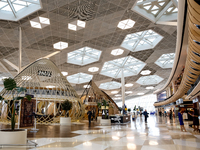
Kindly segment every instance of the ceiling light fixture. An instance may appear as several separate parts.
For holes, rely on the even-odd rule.
[[[35,18],[31,20],[30,19],[30,23],[33,28],[37,28],[41,29],[49,25],[50,25],[50,20],[48,18],[42,17],[37,17]]]
[[[86,88],[90,88],[90,85],[85,85],[82,87]]]
[[[144,93],[137,93],[137,95],[144,95]]]
[[[125,84],[125,87],[132,87],[134,85],[132,83],[129,83]]]
[[[146,75],[148,75],[152,72],[149,70],[144,70],[139,74]]]
[[[146,89],[154,89],[154,87],[152,86],[148,86],[150,87],[146,87]]]
[[[120,49],[115,49],[111,51],[111,54],[115,56],[117,56],[123,54],[124,50]]]
[[[113,91],[110,93],[115,94],[119,93],[117,92],[119,91]]]
[[[114,95],[117,97],[122,96],[120,94],[116,94],[118,95]]]
[[[68,72],[60,72],[64,75],[62,76],[67,76],[68,74]]]
[[[75,21],[74,21],[70,23],[68,23],[68,29],[75,31],[85,28],[86,24],[86,22],[85,21],[77,20]]]
[[[127,91],[124,93],[129,94],[134,93],[131,91]]]
[[[57,49],[62,50],[68,47],[68,43],[60,41],[61,42],[58,42],[54,44],[53,45],[54,49]]]
[[[117,27],[123,30],[132,28],[134,25],[135,23],[136,22],[130,19],[127,19],[119,22]]]
[[[88,69],[88,71],[92,72],[96,72],[100,69],[97,67],[92,67]]]

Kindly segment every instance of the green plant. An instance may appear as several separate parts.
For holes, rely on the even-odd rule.
[[[128,112],[131,112],[131,108],[128,108]]]
[[[22,99],[26,98],[30,101],[31,100],[31,96],[29,95],[24,96],[22,97],[23,96],[18,96],[22,91],[26,91],[26,88],[21,87],[17,87],[17,85],[14,79],[10,78],[7,78],[3,80],[4,88],[12,94],[12,99],[10,100],[12,105],[11,106],[11,128],[14,132],[16,120],[15,119],[15,103],[18,99],[18,101],[20,100],[24,100]],[[0,96],[0,100],[4,100],[3,96],[4,94]],[[17,94],[17,95],[15,98],[14,95],[16,92]]]
[[[136,105],[135,105],[133,110],[136,111],[137,110]]]
[[[101,109],[101,105],[102,105],[99,101],[97,104],[98,109]]]
[[[69,111],[72,107],[72,102],[68,101],[70,100],[66,100],[61,104],[62,110],[65,110],[66,111],[65,116],[66,118],[66,114],[68,118],[69,116]]]

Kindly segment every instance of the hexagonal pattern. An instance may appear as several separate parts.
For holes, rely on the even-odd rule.
[[[160,83],[160,82],[164,79],[157,75],[151,75],[149,76],[143,76],[139,78],[136,82],[137,83],[143,85],[151,85]]]
[[[0,2],[0,19],[4,20],[17,21],[27,16],[36,11],[37,11],[42,8],[40,2],[40,0],[34,0],[30,1],[30,0],[27,2],[27,0],[12,0],[6,1],[8,0],[3,0],[1,1]]]
[[[100,88],[105,90],[109,90],[118,89],[121,87],[121,83],[114,81],[111,82],[101,83],[99,87]]]
[[[122,47],[127,49],[131,51],[138,51],[154,48],[163,38],[162,36],[152,30],[144,30],[146,31],[142,31],[130,34],[127,35],[121,45]]]
[[[119,22],[117,27],[124,30],[127,29],[129,29],[133,27],[135,23],[136,22],[130,19],[125,19],[127,20],[123,20]]]
[[[102,51],[88,47],[85,47],[81,48],[77,50],[71,52],[67,54],[67,62],[72,64],[81,65],[81,66],[85,65],[98,61],[101,55]]]
[[[80,73],[82,72],[69,76],[67,76],[67,78],[68,82],[78,84],[80,84],[88,82],[93,78],[93,75],[85,74],[87,73]]]
[[[126,56],[128,57],[119,58],[121,59],[116,59],[111,61],[105,62],[100,73],[100,74],[111,77],[116,78],[120,78],[121,76],[121,72],[123,69],[124,75],[124,77],[136,75],[139,73],[146,64],[146,63],[143,62],[131,56]]]
[[[167,53],[169,54],[165,54],[161,55],[161,57],[154,63],[156,64],[162,68],[172,68],[173,66],[175,55],[175,53]]]

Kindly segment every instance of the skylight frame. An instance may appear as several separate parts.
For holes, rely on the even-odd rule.
[[[41,0],[19,0],[21,1],[13,0],[2,0],[1,2],[2,4],[5,3],[5,5],[1,7],[0,8],[0,19],[5,20],[14,21],[18,21],[23,18],[41,9],[42,9],[42,5]],[[16,8],[19,6],[21,8]],[[7,10],[4,9],[7,7]]]
[[[78,65],[82,66],[95,62],[99,61],[99,60],[101,56],[102,51],[89,47],[85,46],[87,47],[83,47],[71,52],[67,54],[67,63],[75,64]]]
[[[156,61],[155,63],[154,61],[154,63],[162,68],[172,68],[173,66],[175,55],[175,53],[168,53],[166,54],[162,54]]]
[[[136,82],[137,83],[141,85],[154,85],[158,84],[165,79],[157,75],[150,75],[148,76],[143,76],[139,78]]]
[[[172,21],[177,20],[178,11],[176,11],[174,10],[178,8],[178,1],[174,0],[168,0],[170,1],[162,0],[159,1],[157,0],[146,1],[142,0],[138,0],[137,3],[134,4],[131,10],[136,12],[146,18],[155,23],[160,22],[168,22]],[[172,8],[170,11],[167,9],[171,8],[172,6]]]
[[[150,49],[154,48],[163,38],[164,37],[154,31],[150,29],[148,30],[142,31],[134,33],[128,34],[126,36],[123,41],[121,45],[121,47],[125,48],[133,52],[138,51]],[[150,40],[154,39],[153,40],[153,41]]]
[[[119,89],[121,87],[121,83],[114,81],[109,82],[101,83],[99,87],[100,89],[109,90]]]
[[[88,74],[80,72],[80,73],[75,74],[68,76],[67,77],[68,82],[76,84],[80,84],[89,82],[91,79],[92,81],[93,75]]]
[[[100,74],[114,78],[121,78],[121,72],[123,69],[124,77],[125,77],[137,75],[143,68],[143,67],[147,64],[131,56],[126,56],[128,57],[124,57],[117,59],[106,62],[104,64],[101,70]]]

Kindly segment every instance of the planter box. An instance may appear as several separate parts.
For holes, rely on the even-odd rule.
[[[27,144],[27,130],[25,129],[15,129],[15,131],[13,131],[9,129],[10,130],[0,130],[0,144]]]
[[[71,118],[69,117],[60,117],[60,125],[71,125]]]

